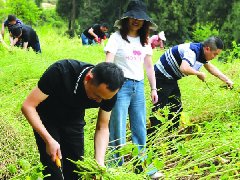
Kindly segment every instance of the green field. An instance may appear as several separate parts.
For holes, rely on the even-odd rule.
[[[184,112],[184,116],[182,116],[182,129],[171,134],[167,133],[166,126],[161,127],[158,133],[150,142],[149,147],[147,151],[148,157],[146,161],[147,164],[155,164],[164,174],[166,179],[236,179],[240,178],[240,145],[239,141],[240,131],[239,121],[240,117],[239,95],[240,89],[239,70],[240,63],[238,59],[230,63],[224,64],[213,59],[213,63],[234,81],[235,85],[232,90],[221,88],[222,82],[208,74],[206,81],[209,87],[196,77],[189,77],[185,78],[179,82],[182,93],[182,97]],[[29,92],[36,84],[40,76],[49,65],[58,60],[63,59],[75,59],[95,64],[104,61],[105,57],[103,46],[82,46],[80,40],[76,38],[72,39],[61,36],[60,30],[55,30],[48,27],[42,27],[37,29],[42,47],[42,54],[36,54],[32,51],[27,52],[20,49],[15,49],[10,52],[0,47],[0,54],[1,58],[0,63],[0,136],[0,179],[36,179],[41,176],[40,169],[42,168],[39,161],[39,157],[32,130],[26,119],[22,115],[20,110],[21,104]],[[134,147],[129,143],[122,152],[134,158],[128,161],[122,168],[112,168],[106,171],[100,171],[94,163],[91,163],[90,159],[86,159],[84,166],[91,166],[92,171],[96,170],[96,174],[111,179],[143,179],[147,178],[144,172],[138,175],[133,174],[133,163],[135,156]],[[97,111],[87,111],[86,116],[85,138],[86,142],[85,147],[86,157],[93,158],[93,135],[97,113]],[[151,103],[148,83],[146,79],[146,91],[148,118],[150,115]],[[155,62],[163,52],[154,50],[153,62]],[[89,172],[85,172],[85,177],[88,177]],[[171,138],[174,137],[173,141],[167,141]],[[152,143],[156,144],[153,146],[150,145]]]

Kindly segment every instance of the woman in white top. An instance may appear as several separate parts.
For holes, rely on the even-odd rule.
[[[151,88],[151,94],[152,102],[156,103],[158,99],[156,88],[156,81],[154,75],[155,75],[152,62],[152,50],[150,44],[148,46],[148,41],[149,29],[152,28],[157,27],[151,20],[146,13],[146,7],[144,2],[135,0],[129,3],[126,14],[125,12],[121,19],[116,21],[114,25],[120,29],[111,35],[104,50],[106,53],[106,61],[115,63],[124,71],[125,82],[117,95],[117,101],[112,111],[109,128],[110,128],[110,146],[117,147],[115,148],[125,145],[126,141],[126,121],[129,114],[130,125],[133,143],[138,145],[140,152],[146,144],[146,109],[144,91],[144,72],[143,65],[146,70],[147,75]],[[123,158],[120,158],[119,165],[123,164]],[[116,158],[119,157],[119,154],[115,154]]]

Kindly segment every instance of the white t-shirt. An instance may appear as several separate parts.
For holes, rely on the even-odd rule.
[[[144,59],[146,55],[152,55],[152,49],[150,45],[146,45],[143,47],[140,42],[140,37],[133,37],[127,36],[127,38],[130,42],[129,44],[127,41],[123,40],[119,32],[114,32],[110,37],[104,49],[105,52],[109,52],[115,55],[114,62],[116,64],[122,69],[124,73],[124,77],[140,81],[144,79],[144,74],[143,67]]]

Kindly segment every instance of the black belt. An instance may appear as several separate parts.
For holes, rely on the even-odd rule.
[[[128,78],[124,78],[126,82],[127,81],[140,82],[140,81]]]

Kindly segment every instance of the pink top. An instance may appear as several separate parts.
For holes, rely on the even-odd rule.
[[[152,49],[153,49],[159,46],[162,50],[164,47],[163,40],[160,39],[158,35],[154,35],[149,39],[149,43],[151,44]]]

